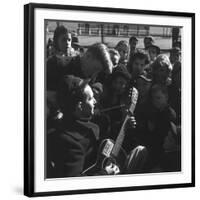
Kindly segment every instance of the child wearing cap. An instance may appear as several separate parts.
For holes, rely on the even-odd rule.
[[[148,53],[150,58],[150,62],[156,61],[155,60],[160,53],[160,48],[158,46],[151,44],[152,45],[148,45],[146,48],[146,49]]]
[[[143,43],[144,41],[144,49],[145,49],[149,46],[155,43],[154,38],[151,36],[147,36],[145,37]]]

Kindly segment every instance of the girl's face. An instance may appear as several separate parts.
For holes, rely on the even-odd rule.
[[[167,105],[168,101],[168,97],[160,91],[156,91],[158,92],[154,92],[152,95],[152,103],[154,106],[156,108],[160,110],[163,110]]]
[[[149,47],[148,51],[150,58],[151,61],[154,61],[156,59],[157,55],[157,53],[156,48],[153,47]]]
[[[113,64],[113,68],[116,68],[119,62],[120,58],[118,55],[113,55],[115,54],[111,55],[111,59]]]
[[[129,47],[125,45],[123,46],[118,50],[120,55],[120,60],[127,60],[128,58],[129,51]]]
[[[137,58],[133,61],[132,66],[132,76],[134,77],[140,74],[142,74],[143,70],[144,72],[145,64],[145,59],[141,59]]]

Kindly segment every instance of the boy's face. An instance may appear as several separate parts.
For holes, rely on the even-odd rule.
[[[128,58],[129,51],[128,47],[124,45],[123,47],[122,47],[118,50],[120,55],[120,59],[123,60],[127,60]]]
[[[132,66],[132,74],[133,76],[138,75],[142,73],[145,67],[145,59],[141,59],[137,58],[133,61]]]
[[[118,76],[120,77],[116,77],[112,82],[112,87],[116,94],[122,94],[125,90],[127,85],[127,81],[124,77]]]
[[[115,54],[111,54],[111,59],[113,64],[113,68],[117,67],[118,63],[119,63],[120,57],[119,56]]]
[[[87,118],[93,115],[94,113],[94,109],[96,102],[96,101],[93,95],[93,92],[90,86],[88,85],[87,85],[84,90],[85,98],[86,96],[85,101],[82,102],[81,108],[82,110],[81,109],[82,115],[83,117]]]
[[[167,106],[168,102],[168,98],[167,95],[163,94],[161,91],[157,91],[157,92],[152,93],[152,102],[155,108],[160,109],[158,110],[162,110]]]
[[[156,48],[152,47],[149,47],[148,51],[151,61],[154,61],[155,60],[157,56],[157,52]]]

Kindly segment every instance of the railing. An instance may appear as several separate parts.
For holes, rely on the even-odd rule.
[[[128,37],[133,35],[137,37],[142,37],[150,34],[151,35],[153,36],[160,37],[171,37],[172,35],[171,31],[169,31],[165,32],[164,29],[162,33],[150,32],[150,31],[146,29],[142,29],[138,28],[139,29],[133,29],[123,30],[122,28],[116,29],[110,29],[104,28],[103,31],[103,35],[106,36],[128,36]],[[101,29],[97,27],[95,28],[92,27],[88,29],[82,27],[77,29],[77,33],[78,35],[87,36],[100,36],[101,34]]]

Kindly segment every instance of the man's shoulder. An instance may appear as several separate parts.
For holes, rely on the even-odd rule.
[[[66,130],[61,130],[53,129],[55,130],[48,131],[47,137],[47,141],[49,145],[54,144],[58,144],[55,146],[59,146],[58,147],[63,145],[70,144],[70,145],[75,144],[79,141],[84,139],[83,135],[79,132],[78,131],[65,129]]]

